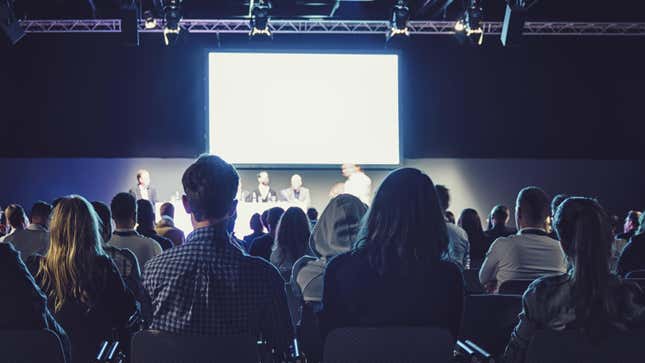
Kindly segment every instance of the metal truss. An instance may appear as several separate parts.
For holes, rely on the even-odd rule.
[[[526,22],[524,29],[524,35],[612,36],[645,36],[645,23],[613,23],[591,22]],[[389,22],[385,21],[325,20],[271,20],[269,26],[272,32],[278,34],[293,34],[297,33],[314,34],[384,34],[389,31]],[[108,33],[121,31],[121,23],[119,19],[87,19],[83,20],[24,20],[20,22],[28,33]],[[250,31],[249,21],[236,19],[231,20],[221,19],[185,19],[181,21],[181,27],[192,33],[246,34]],[[410,35],[454,34],[454,22],[444,21],[410,21],[409,26]],[[485,34],[500,34],[502,27],[502,22],[483,22],[483,29]],[[139,31],[143,33],[150,32],[161,32],[163,28],[163,20],[158,19],[155,27],[147,30],[143,21],[139,22]]]

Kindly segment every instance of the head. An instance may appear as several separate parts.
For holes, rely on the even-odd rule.
[[[509,208],[503,205],[497,205],[491,210],[490,221],[491,225],[494,229],[496,226],[505,227],[510,219],[510,213]]]
[[[481,239],[484,235],[483,228],[481,223],[481,219],[476,210],[468,208],[470,209],[464,209],[459,217],[458,224],[461,228],[465,230],[468,236],[469,241],[474,241],[479,238]]]
[[[549,207],[550,201],[548,195],[540,188],[531,186],[525,188],[520,191],[517,197],[515,215],[517,225],[519,229],[526,228],[536,228],[547,229],[547,219],[550,215],[550,211]]]
[[[143,169],[139,169],[141,170],[138,170],[136,175],[137,181],[138,184],[146,187],[149,186],[151,181],[150,174],[147,170]]]
[[[362,220],[367,211],[368,207],[358,198],[349,194],[341,194],[330,201],[320,216],[313,230],[310,240],[310,249],[319,256],[328,258],[350,251],[351,247],[356,243]]]
[[[261,223],[264,229],[268,231],[268,221],[269,209],[265,210],[264,210],[260,218]]]
[[[576,316],[585,326],[588,332],[601,331],[605,329],[608,315],[614,308],[612,305],[608,290],[608,282],[610,274],[608,261],[610,256],[613,239],[611,232],[610,220],[607,214],[597,201],[589,198],[572,197],[567,199],[557,208],[554,220],[554,225],[564,251],[573,266],[572,271],[575,289]]]
[[[352,163],[344,163],[341,168],[343,177],[348,177],[357,172],[361,171],[361,167],[357,165]]]
[[[113,219],[117,228],[122,229],[133,229],[137,220],[137,203],[135,197],[128,193],[123,192],[117,194],[112,200],[110,206]]]
[[[263,231],[263,227],[261,219],[261,215],[258,213],[254,213],[251,217],[249,224],[250,228],[252,229],[254,233],[260,233]]]
[[[415,168],[401,168],[392,172],[384,179],[375,196],[359,236],[359,246],[367,248],[370,264],[378,273],[383,274],[393,271],[407,272],[439,261],[447,250],[448,244],[448,237],[442,209],[440,207],[438,195],[433,182],[427,175]]]
[[[110,239],[112,234],[112,217],[110,209],[107,204],[99,201],[94,201],[91,203],[98,218],[100,232],[102,239],[103,243],[107,243]]]
[[[52,211],[52,206],[44,201],[37,201],[32,207],[30,213],[30,220],[32,224],[37,224],[47,228],[49,224],[51,211]]]
[[[50,291],[49,298],[53,303],[57,312],[68,299],[80,300],[85,306],[92,307],[98,295],[98,287],[93,282],[93,278],[97,272],[95,268],[95,257],[104,254],[101,244],[102,239],[99,232],[99,222],[93,207],[81,196],[73,195],[62,198],[53,211],[50,226],[50,246],[45,258],[41,260],[38,272],[42,279],[45,290]]]
[[[450,211],[446,211],[445,214],[445,218],[447,222],[452,224],[456,224],[456,219],[454,213]]]
[[[310,221],[316,221],[318,218],[318,212],[315,208],[311,207],[313,208],[308,208],[306,214]]]
[[[437,196],[441,210],[445,213],[448,209],[450,206],[450,192],[448,188],[446,186],[442,185],[436,185],[436,190]]]
[[[628,233],[634,230],[638,230],[640,224],[640,220],[641,212],[633,210],[632,210],[627,213],[627,215],[625,219],[623,231],[626,233]]]
[[[555,216],[555,213],[560,204],[569,197],[567,194],[556,194],[551,201],[550,207],[551,217]]]
[[[227,219],[234,213],[237,205],[236,194],[240,177],[234,167],[215,155],[203,155],[187,168],[183,175],[182,180],[185,194],[182,198],[183,204],[187,213],[191,214],[191,218],[194,228],[218,223]]]
[[[4,214],[8,223],[13,229],[17,230],[21,230],[26,228],[27,222],[27,217],[25,212],[22,206],[18,204],[10,204],[5,208]]]
[[[294,174],[291,178],[291,188],[294,190],[300,190],[303,184],[301,176],[297,174]]]
[[[269,233],[270,234],[274,236],[277,230],[277,226],[279,222],[280,219],[285,211],[282,208],[278,207],[274,207],[268,210],[267,221],[267,226],[266,226]]]
[[[175,209],[174,205],[170,202],[166,202],[161,205],[160,210],[160,215],[161,217],[166,216],[171,218],[169,219],[174,219]]]
[[[155,215],[153,206],[151,202],[147,200],[141,199],[137,201],[137,222],[140,227],[147,229],[154,229]]]
[[[262,171],[257,174],[258,183],[261,185],[265,185],[266,186],[270,184],[270,182],[269,175],[267,171]]]
[[[292,264],[306,254],[307,246],[310,235],[310,226],[309,221],[305,213],[299,207],[290,207],[284,213],[280,219],[277,228],[274,247],[277,261],[279,265],[287,263]]]

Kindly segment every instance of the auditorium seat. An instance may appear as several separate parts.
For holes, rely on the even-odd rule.
[[[463,270],[463,274],[465,286],[466,294],[482,294],[486,292],[484,287],[479,280],[479,271],[475,269],[467,269]]]
[[[65,359],[62,346],[60,340],[56,334],[49,330],[23,330],[17,331],[5,330],[0,332],[0,361],[5,362],[37,362],[60,363],[65,363]]]
[[[250,336],[182,336],[156,331],[147,330],[136,333],[132,341],[130,362],[135,363],[178,362],[208,363],[223,362],[257,363],[259,358],[257,340]]]
[[[475,342],[495,357],[501,355],[504,351],[510,337],[511,333],[518,321],[518,316],[521,311],[522,304],[520,295],[469,295],[465,297],[464,316],[459,337],[460,340],[470,340]]]
[[[503,282],[500,286],[498,290],[499,294],[508,294],[523,295],[526,290],[530,284],[535,280],[532,279],[518,279],[514,280],[508,280]]]
[[[625,277],[627,278],[634,279],[645,279],[645,270],[635,270],[627,273]]]
[[[396,327],[352,327],[333,330],[327,337],[324,348],[323,361],[327,363],[339,363],[405,362],[411,363],[420,362],[448,363],[451,358],[455,341],[448,331],[433,327],[410,327],[398,326]]]
[[[607,339],[591,342],[578,331],[562,331],[542,330],[536,334],[529,345],[526,357],[526,363],[569,363],[574,362],[597,363],[632,362],[643,361],[643,354],[640,346],[645,339],[645,331],[611,334]]]

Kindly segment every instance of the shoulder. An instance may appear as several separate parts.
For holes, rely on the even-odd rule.
[[[339,270],[343,270],[350,269],[350,270],[359,269],[363,268],[368,261],[367,250],[364,248],[359,248],[354,250],[340,254],[331,258],[327,264],[326,269],[326,273],[333,273]]]
[[[0,257],[4,258],[8,256],[14,257],[18,255],[18,252],[10,242],[1,242],[0,245]]]
[[[317,260],[315,257],[306,255],[297,260],[293,265],[292,272],[292,276],[297,276],[300,270],[302,269],[309,264],[309,263]]]
[[[454,236],[458,237],[462,239],[467,239],[467,233],[460,227],[454,224],[450,223],[446,223],[447,229],[449,236]]]
[[[270,283],[274,283],[282,285],[284,281],[278,269],[273,265],[267,261],[260,257],[252,256],[248,255],[240,254],[238,258],[240,258],[240,262],[242,270],[253,271],[255,276],[265,279]],[[235,248],[232,245],[231,248]]]
[[[545,299],[549,296],[552,296],[554,291],[558,290],[568,285],[572,282],[571,276],[567,273],[562,273],[564,274],[544,276],[533,281],[528,287],[523,296],[524,301],[537,302]]]
[[[138,238],[142,241],[150,248],[157,251],[161,251],[162,250],[161,246],[155,239],[143,236],[144,235],[139,235]]]

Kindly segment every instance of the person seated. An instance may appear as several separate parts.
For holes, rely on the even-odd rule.
[[[613,332],[642,328],[645,322],[645,297],[641,288],[635,284],[627,282],[610,273],[608,263],[609,251],[613,238],[611,234],[608,216],[598,202],[589,198],[572,197],[565,200],[556,211],[554,225],[565,253],[572,266],[569,272],[537,279],[529,286],[522,299],[523,309],[519,316],[519,321],[512,334],[502,361],[510,363],[524,362],[528,345],[538,329],[559,330],[571,329],[580,330],[593,342]]]
[[[155,225],[154,223],[155,219],[154,208],[150,201],[142,199],[137,201],[137,226],[136,231],[141,235],[157,241],[162,248],[162,250],[167,250],[173,247],[173,242],[168,238],[160,236],[155,230]]]
[[[3,242],[11,242],[24,259],[32,255],[45,255],[49,247],[49,234],[48,229],[49,219],[52,208],[52,206],[44,202],[40,201],[35,203],[32,207],[30,215],[30,224],[24,229],[16,229],[15,232],[5,238]],[[9,215],[18,216],[19,220],[23,220],[24,216],[17,209],[16,213],[12,213]],[[17,225],[21,225],[18,220]]]
[[[258,185],[257,188],[249,193],[246,197],[245,202],[258,202],[262,203],[271,202],[277,201],[277,193],[270,186],[270,181],[268,172],[262,171],[257,174]]]
[[[637,270],[645,270],[645,212],[640,217],[640,227],[636,233],[625,246],[620,254],[617,264],[616,271],[619,275],[625,277],[627,273]]]
[[[160,211],[160,219],[157,223],[155,229],[156,233],[163,237],[167,238],[171,240],[174,246],[180,245],[185,241],[185,237],[184,232],[176,227],[174,221],[174,215],[175,209],[173,204],[169,202],[161,204]]]
[[[162,252],[162,247],[154,240],[150,238],[142,236],[134,229],[137,218],[137,205],[136,201],[132,195],[128,193],[119,193],[111,200],[111,207],[112,217],[115,223],[116,228],[107,244],[115,247],[128,249],[134,253],[140,266],[144,266],[147,261]]]
[[[467,234],[469,243],[470,267],[472,269],[478,269],[481,265],[492,241],[487,238],[484,233],[480,217],[475,209],[464,209],[461,214],[458,221],[458,226],[462,228]]]
[[[306,254],[307,250],[307,246],[311,233],[308,218],[301,208],[297,207],[290,207],[285,212],[280,219],[276,229],[277,229],[274,246],[270,256],[270,261],[280,272],[285,282],[290,282],[293,266],[295,262]]]
[[[61,341],[66,361],[70,362],[71,347],[68,336],[56,321],[47,307],[47,298],[35,282],[33,277],[20,257],[19,253],[11,243],[0,243],[0,282],[0,312],[0,330],[35,330],[48,329],[53,331]]]
[[[309,189],[303,186],[302,176],[295,174],[291,178],[291,184],[290,188],[283,189],[280,193],[280,199],[288,202],[293,203],[298,202],[304,204],[305,207],[310,205],[311,201],[310,193]]]
[[[440,207],[434,184],[428,176],[415,168],[402,168],[392,172],[385,178],[377,191],[358,237],[357,246],[354,250],[334,257],[327,265],[324,277],[322,302],[323,308],[319,316],[323,338],[335,328],[366,326],[433,326],[445,329],[456,339],[461,322],[464,299],[464,282],[460,268],[455,264],[443,259],[449,243],[444,216]]]
[[[249,255],[261,257],[270,262],[270,256],[274,245],[274,241],[278,223],[285,210],[279,207],[275,207],[270,209],[269,210],[267,216],[267,223],[266,225],[268,233],[253,240],[252,244],[249,248]]]
[[[316,224],[318,220],[318,212],[316,208],[310,207],[309,209],[308,207],[306,214],[309,219],[312,230]]]
[[[447,256],[450,260],[454,262],[462,268],[466,267],[470,258],[469,253],[470,248],[467,233],[460,227],[455,224],[454,215],[452,215],[452,222],[450,222],[448,209],[450,206],[451,199],[449,189],[443,185],[437,185],[436,190],[441,210],[442,210],[447,227],[447,231],[449,238],[449,244]]]
[[[508,227],[508,223],[510,219],[510,213],[508,207],[501,205],[496,205],[491,211],[489,219],[490,225],[487,231],[485,231],[485,234],[491,243],[495,241],[498,238],[502,237],[506,237],[517,233],[517,231],[513,228]]]
[[[245,242],[245,247],[247,251],[249,250],[251,243],[252,245],[253,240],[263,235],[264,235],[263,229],[264,229],[261,219],[261,215],[258,213],[254,213],[251,217],[249,222],[249,226],[253,232],[248,235],[243,237],[243,241]]]
[[[56,319],[69,335],[72,346],[72,356],[75,362],[89,362],[94,361],[102,341],[112,337],[114,332],[131,328],[139,313],[139,307],[134,297],[125,284],[111,259],[103,251],[99,229],[99,223],[93,208],[83,197],[72,195],[61,199],[53,211],[50,230],[50,248],[46,256],[33,256],[27,261],[38,284],[49,298],[48,304]]]
[[[632,210],[633,211],[629,211],[626,217],[623,229],[623,233],[617,234],[616,239],[630,240],[636,233],[637,230],[639,229],[640,223],[641,212]]]
[[[22,231],[26,228],[28,220],[24,209],[21,205],[17,204],[9,204],[4,211],[4,215],[8,226],[8,230],[6,234],[1,238],[0,237],[0,242],[11,242],[13,237],[11,236],[18,231]]]
[[[567,271],[567,265],[565,257],[559,242],[549,237],[546,231],[546,226],[549,215],[549,198],[542,189],[535,187],[526,187],[519,192],[516,203],[516,223],[520,230],[518,234],[507,237],[501,237],[494,241],[489,250],[479,272],[479,280],[490,292],[496,292],[501,284],[507,280],[524,279],[534,279],[546,275],[563,273]]]
[[[367,211],[367,206],[355,196],[347,194],[341,194],[330,201],[314,228],[309,243],[310,249],[314,255],[304,256],[295,263],[293,269],[293,276],[301,291],[304,301],[318,303],[322,301],[323,285],[323,276],[326,266],[333,257],[349,251],[356,240],[361,220]]]
[[[144,285],[152,298],[154,315],[151,329],[186,335],[233,335],[244,334],[263,337],[276,352],[287,352],[293,334],[284,287],[284,283],[277,270],[267,261],[246,255],[230,243],[227,232],[228,219],[235,212],[237,203],[235,199],[239,178],[236,169],[217,156],[203,155],[187,168],[182,178],[185,195],[181,198],[185,209],[190,214],[194,229],[183,245],[175,247],[152,259],[144,268]]]

